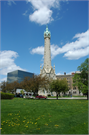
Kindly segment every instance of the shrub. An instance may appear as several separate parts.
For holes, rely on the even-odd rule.
[[[1,99],[10,99],[14,98],[14,94],[1,92]]]

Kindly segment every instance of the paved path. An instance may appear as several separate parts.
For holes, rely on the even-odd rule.
[[[60,99],[87,99],[87,97],[70,97],[68,98],[57,98]],[[55,98],[46,98],[49,99],[57,99]]]

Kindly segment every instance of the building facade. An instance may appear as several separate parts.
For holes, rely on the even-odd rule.
[[[81,73],[77,71],[74,73],[69,74],[71,75],[66,75],[66,73],[63,74],[65,75],[56,75],[57,79],[61,80],[65,78],[68,84],[69,91],[65,93],[68,95],[71,95],[69,94],[74,95],[83,95],[82,92],[79,91],[77,86],[74,87],[73,84],[73,78],[75,73],[78,74],[79,74]],[[64,93],[61,93],[62,96]]]
[[[74,87],[73,84],[73,78],[75,73],[80,74],[80,72],[77,72],[73,73],[69,74],[71,75],[66,75],[66,73],[63,74],[65,75],[56,75],[56,78],[60,80],[64,79],[65,78],[68,84],[69,91],[65,92],[66,95],[71,95],[78,96],[78,95],[82,96],[83,94],[83,93],[79,91],[77,86]],[[51,91],[47,92],[46,90],[41,90],[38,92],[39,95],[43,95],[48,96],[46,95],[56,96],[56,92],[49,92]],[[60,96],[63,96],[64,94],[64,92],[60,92]]]
[[[35,74],[32,73],[19,70],[14,70],[16,71],[10,72],[7,74],[7,79],[8,83],[11,83],[15,81],[18,81],[19,83],[24,80],[25,77],[31,77]]]

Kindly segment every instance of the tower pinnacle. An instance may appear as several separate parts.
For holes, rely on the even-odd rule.
[[[49,30],[48,31],[48,26],[46,24],[46,31],[44,31],[44,38],[48,37],[51,38],[51,34]]]

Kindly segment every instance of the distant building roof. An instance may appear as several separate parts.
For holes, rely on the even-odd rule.
[[[80,71],[76,71],[75,73],[82,73]]]

